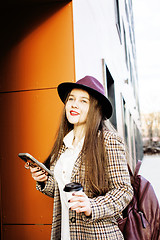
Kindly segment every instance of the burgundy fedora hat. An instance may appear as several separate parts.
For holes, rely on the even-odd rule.
[[[106,96],[105,97],[105,93],[103,85],[95,78],[91,76],[85,76],[85,77],[79,80],[75,83],[71,82],[66,82],[59,84],[57,89],[58,91],[59,96],[63,103],[64,103],[68,94],[72,89],[76,88],[86,90],[86,91],[97,99],[98,99],[101,105],[102,105],[103,113],[108,120],[111,117],[112,113],[112,106],[110,102]]]

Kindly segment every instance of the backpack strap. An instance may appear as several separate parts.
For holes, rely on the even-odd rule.
[[[138,172],[140,168],[142,161],[140,160],[138,160],[135,168],[134,175],[135,176],[139,175],[138,174]]]
[[[133,178],[133,173],[129,165],[130,164],[127,164],[129,173],[131,178],[132,176]]]
[[[129,163],[128,165],[127,163],[129,172],[132,182],[134,178],[134,177],[138,175],[138,172],[140,168],[142,161],[140,160],[138,160],[135,168],[134,175],[133,173],[129,165]]]

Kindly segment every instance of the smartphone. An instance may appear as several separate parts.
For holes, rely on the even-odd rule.
[[[53,172],[48,169],[44,164],[40,162],[31,155],[32,154],[26,153],[19,153],[18,155],[24,162],[29,164],[29,166],[33,167],[37,167],[37,165],[44,170],[51,176],[53,176]]]

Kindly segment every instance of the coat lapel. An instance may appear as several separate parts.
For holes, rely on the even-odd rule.
[[[83,151],[81,151],[78,156],[78,158],[77,158],[73,168],[71,178],[71,183],[73,181],[76,174],[80,169],[81,164],[82,160],[83,153],[81,152]]]
[[[64,153],[67,148],[64,144],[63,145],[60,149],[58,155],[56,159],[51,166],[51,168],[49,169],[53,170],[56,164],[62,153]]]

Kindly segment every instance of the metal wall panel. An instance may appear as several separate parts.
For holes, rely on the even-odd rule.
[[[3,240],[12,240],[10,239],[17,240],[30,240],[41,239],[45,240],[50,239],[51,226],[47,225],[38,225],[40,226],[34,225],[11,225],[7,226],[4,226],[3,229]]]
[[[74,51],[72,17],[72,5],[64,3],[55,3],[51,5],[31,6],[24,8],[22,6],[16,9],[1,9],[1,17],[6,20],[6,30],[2,30],[2,37],[3,43],[0,48],[2,54],[0,60],[0,140],[0,163],[1,185],[1,224],[2,226],[1,239],[6,240],[15,239],[20,240],[45,239],[49,239],[52,220],[53,199],[46,196],[37,191],[35,187],[35,182],[31,177],[29,171],[24,168],[24,164],[18,157],[18,152],[28,152],[38,159],[43,162],[50,152],[54,142],[54,138],[58,127],[63,105],[58,96],[56,88],[59,83],[65,81],[74,81],[75,76],[74,61]]]
[[[35,190],[35,181],[30,177],[30,172],[25,169],[23,161],[18,156],[18,152],[28,152],[41,161],[45,160],[51,150],[53,143],[56,130],[59,122],[60,112],[62,105],[58,98],[55,88],[50,90],[30,91],[24,92],[1,94],[0,102],[1,106],[1,111],[3,114],[1,117],[1,145],[0,147],[2,156],[1,163],[2,199],[3,215],[3,223],[13,223],[33,224],[38,223],[51,223],[52,205],[53,200],[41,194]]]
[[[0,92],[25,90],[28,89],[55,88],[60,81],[74,81],[74,64],[73,41],[72,14],[72,6],[70,2],[69,4],[63,3],[55,3],[53,4],[49,4],[37,6],[32,6],[28,7],[24,6],[0,10],[0,20],[5,23],[1,33],[2,36],[0,48],[3,57],[0,60],[0,77],[1,81],[0,86]]]

